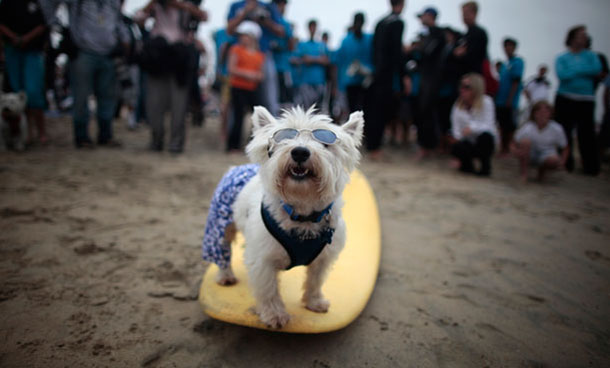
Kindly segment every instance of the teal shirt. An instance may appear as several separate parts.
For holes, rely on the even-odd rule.
[[[557,76],[560,82],[558,90],[558,94],[563,95],[575,95],[585,97],[594,97],[595,93],[594,88],[594,77],[601,72],[601,63],[598,56],[593,52],[589,50],[583,50],[578,53],[566,52],[557,57],[555,65]]]
[[[511,88],[514,81],[519,81],[518,87],[512,99],[511,104],[514,109],[518,109],[520,95],[523,86],[522,83],[522,78],[524,71],[524,62],[522,58],[514,56],[506,62],[502,64],[499,74],[500,74],[500,79],[499,88],[496,97],[496,106],[504,106],[509,98]]]

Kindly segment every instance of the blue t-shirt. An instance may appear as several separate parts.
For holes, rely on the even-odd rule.
[[[315,86],[320,85],[324,85],[326,81],[325,66],[318,64],[302,64],[301,83]],[[328,51],[326,46],[323,42],[309,41],[304,42],[300,42],[297,49],[297,54],[299,57],[308,56],[315,57],[324,56],[328,56]]]
[[[356,38],[351,31],[343,40],[340,47],[336,52],[333,62],[337,65],[338,71],[338,85],[340,90],[345,90],[346,87],[352,85],[361,85],[364,80],[364,75],[360,74],[348,75],[347,72],[350,66],[357,60],[363,67],[368,68],[371,72],[373,71],[372,60],[372,35],[368,34],[363,34],[361,39]]]
[[[268,28],[261,26],[262,32],[261,37],[259,41],[259,47],[261,52],[267,52],[270,48],[270,44],[271,38],[275,35]],[[279,13],[274,5],[270,4],[263,3],[258,1],[259,6],[263,7],[268,13],[272,21],[279,24],[281,23],[281,18]],[[245,7],[246,1],[238,1],[231,4],[227,18],[228,21],[235,17],[240,10]]]
[[[227,61],[228,57],[225,56],[224,64],[221,60],[223,47],[225,44],[227,48],[236,41],[235,37],[228,35],[225,29],[220,29],[214,33],[214,37],[216,54],[216,70],[219,75],[224,76],[228,76],[228,65]]]
[[[597,54],[589,50],[583,50],[578,53],[566,52],[558,56],[556,60],[555,66],[558,78],[560,82],[558,90],[558,94],[567,95],[573,95],[593,97],[595,95],[593,78],[601,72],[601,63]]]
[[[290,24],[283,18],[281,18],[280,23],[283,26],[285,33],[284,37],[279,37],[275,35],[272,38],[270,44],[277,72],[283,73],[284,72],[290,71],[291,67],[290,62],[290,58],[292,53],[289,49],[289,42],[292,37],[292,30]]]
[[[504,106],[506,103],[509,96],[512,84],[515,80],[519,82],[518,88],[513,97],[512,106],[514,109],[518,109],[519,101],[523,85],[522,83],[522,79],[524,71],[524,62],[522,58],[515,56],[508,60],[508,63],[502,63],[500,70],[500,81],[498,91],[495,100],[497,106]]]

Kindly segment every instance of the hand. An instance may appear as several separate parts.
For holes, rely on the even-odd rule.
[[[465,137],[470,136],[472,134],[472,130],[467,126],[462,129],[462,135]]]
[[[257,8],[258,4],[258,2],[249,2],[247,1],[243,9],[246,13],[248,13],[252,11]]]
[[[461,45],[463,46],[459,46],[454,49],[454,55],[457,57],[461,57],[465,55],[467,51],[467,49],[466,45]]]

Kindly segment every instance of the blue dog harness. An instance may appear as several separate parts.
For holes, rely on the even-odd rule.
[[[202,249],[202,259],[217,264],[219,268],[224,269],[230,266],[231,249],[230,244],[225,244],[224,238],[227,226],[234,222],[232,206],[238,195],[248,182],[258,173],[259,165],[251,164],[233,167],[221,180],[214,193],[210,206],[205,228]],[[326,227],[314,238],[304,238],[296,233],[284,231],[265,207],[261,203],[261,215],[266,228],[275,239],[284,247],[290,258],[291,262],[287,269],[300,265],[308,265],[320,254],[326,245],[331,243],[335,228]],[[315,211],[309,215],[305,216],[296,214],[290,205],[283,203],[282,207],[289,215],[292,221],[318,223],[330,213],[333,203],[320,212]]]
[[[311,238],[304,238],[293,231],[288,232],[281,228],[265,206],[261,203],[261,215],[266,228],[269,232],[283,247],[289,255],[291,262],[286,270],[302,265],[309,265],[322,251],[326,245],[331,243],[335,228],[324,227],[320,233],[316,236]],[[289,214],[294,221],[305,222],[319,222],[330,210],[332,203],[326,209],[320,212],[315,212],[308,216],[300,216],[294,214],[291,206]]]

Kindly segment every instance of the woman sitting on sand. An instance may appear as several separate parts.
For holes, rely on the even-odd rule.
[[[553,107],[546,101],[542,100],[537,102],[532,106],[529,121],[518,130],[515,136],[515,140],[512,145],[511,149],[519,160],[520,164],[522,181],[526,182],[528,178],[528,169],[530,164],[538,167],[538,179],[543,180],[546,171],[551,170],[559,169],[564,167],[569,153],[566,136],[561,125],[551,119],[553,112]],[[561,148],[561,157],[558,153]]]
[[[495,123],[495,109],[493,100],[485,94],[485,83],[483,77],[476,73],[469,73],[462,78],[459,88],[459,96],[452,109],[451,118],[453,138],[458,141],[451,147],[451,153],[460,162],[454,161],[453,166],[458,167],[461,172],[476,173],[482,176],[489,176],[491,172],[491,157],[494,151],[497,134]],[[476,172],[473,163],[474,158],[480,159],[480,169]]]

